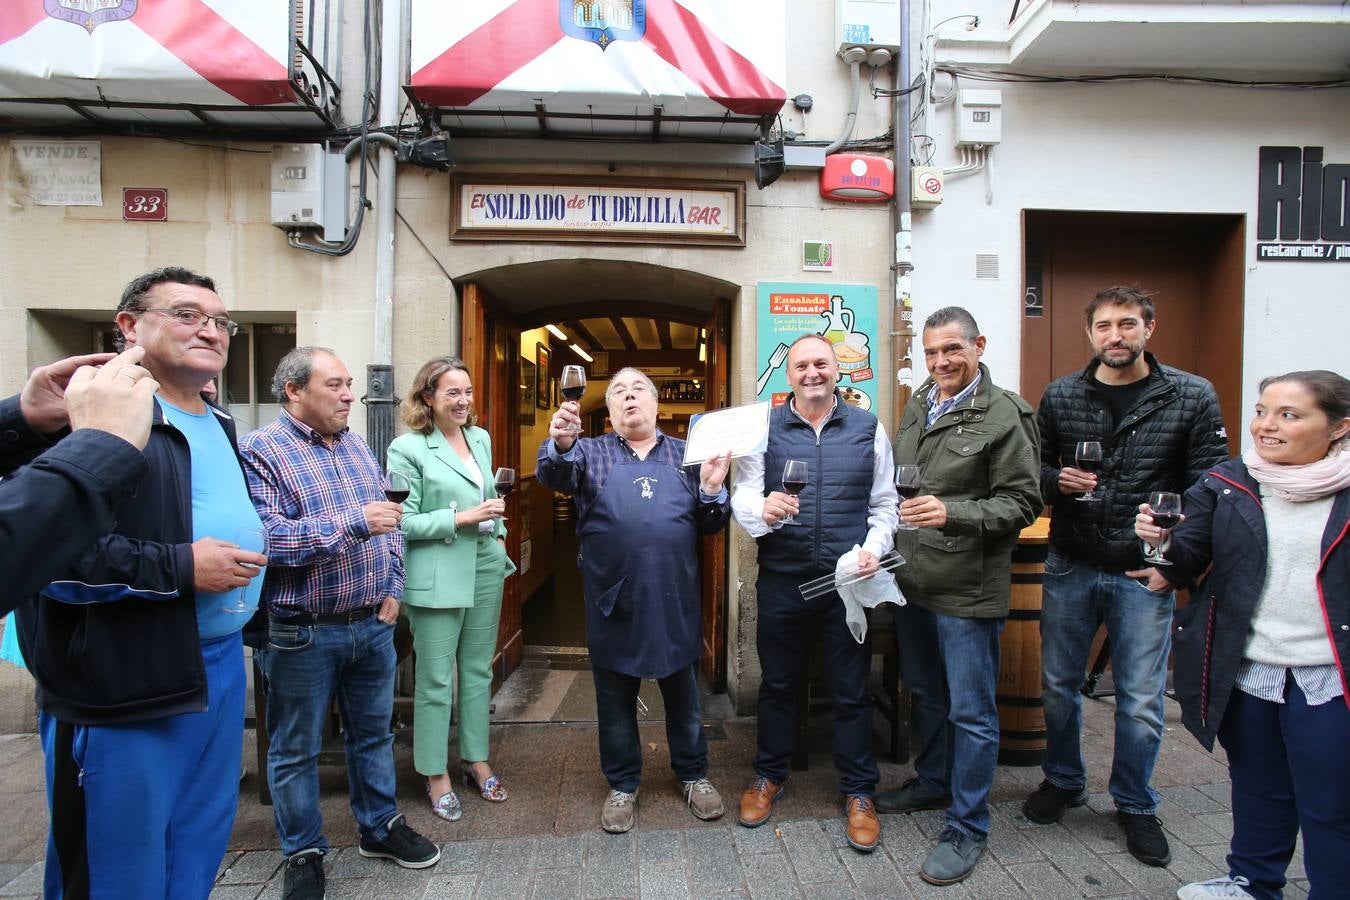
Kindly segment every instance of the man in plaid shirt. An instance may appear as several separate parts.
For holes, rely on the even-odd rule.
[[[288,900],[323,898],[323,857],[329,846],[322,832],[317,765],[328,707],[336,691],[343,719],[352,811],[360,829],[360,855],[390,859],[406,868],[425,868],[439,861],[440,849],[409,827],[396,808],[391,723],[396,656],[392,638],[404,582],[401,506],[384,498],[382,471],[365,442],[346,427],[353,398],[350,372],[330,350],[300,346],[279,362],[271,387],[284,408],[277,421],[246,436],[240,443],[253,501],[267,531],[269,563],[264,591],[269,617],[268,643],[259,657],[268,688],[267,728],[271,739],[267,766],[277,827],[286,861],[284,896]]]

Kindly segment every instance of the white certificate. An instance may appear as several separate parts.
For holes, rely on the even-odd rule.
[[[690,422],[683,465],[688,466],[731,452],[733,458],[765,452],[767,446],[770,406],[768,400],[697,415]]]

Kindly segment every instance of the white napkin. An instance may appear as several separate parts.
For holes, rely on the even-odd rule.
[[[846,610],[846,624],[858,643],[864,643],[868,627],[864,608],[873,608],[882,603],[889,602],[902,606],[907,602],[897,585],[892,572],[881,570],[871,578],[849,584],[843,583],[852,577],[857,566],[862,548],[856,544],[853,549],[841,556],[837,562],[835,576],[839,593]]]

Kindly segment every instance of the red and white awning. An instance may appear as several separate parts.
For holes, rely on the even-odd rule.
[[[0,100],[46,98],[95,103],[103,101],[194,106],[257,106],[296,102],[287,62],[291,27],[285,0],[3,0],[0,4]]]
[[[659,105],[663,118],[718,116],[762,116],[776,114],[786,100],[786,0],[481,0],[472,4],[427,0],[412,0],[410,93],[428,106],[477,110],[543,110],[556,113],[644,116]]]

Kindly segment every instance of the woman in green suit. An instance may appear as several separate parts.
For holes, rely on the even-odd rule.
[[[489,434],[474,424],[473,391],[468,370],[460,359],[440,356],[423,365],[401,407],[402,420],[413,431],[398,437],[388,448],[388,469],[406,471],[412,484],[401,525],[407,542],[406,579],[403,606],[412,628],[416,658],[414,766],[428,778],[427,791],[434,813],[450,822],[463,814],[447,768],[453,672],[458,671],[459,747],[465,784],[476,788],[485,800],[502,802],[508,794],[488,763],[490,692],[504,578],[515,570],[505,551],[504,503],[495,492]]]

